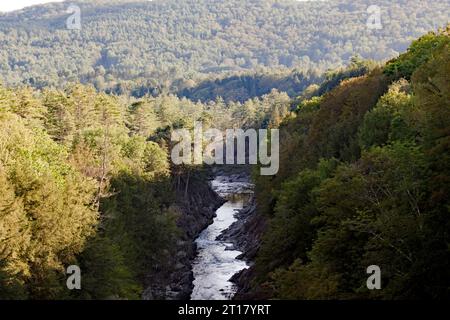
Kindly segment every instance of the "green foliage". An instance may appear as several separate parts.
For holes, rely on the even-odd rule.
[[[360,128],[359,135],[359,143],[362,149],[367,149],[373,146],[381,146],[386,144],[390,141],[401,140],[414,140],[416,132],[413,131],[414,122],[411,95],[407,92],[409,85],[406,81],[400,81],[391,85],[389,90],[378,102],[375,108],[367,113],[364,118],[364,122]]]
[[[316,90],[313,94],[317,96],[321,96],[337,87],[339,85],[345,80],[351,78],[362,76],[368,73],[373,70],[378,66],[375,61],[367,60],[362,60],[359,56],[355,56],[351,60],[349,65],[345,68],[336,70],[328,70],[325,76],[325,80]]]
[[[147,130],[129,130],[129,128],[143,128],[141,120],[135,117],[135,109],[127,107],[122,98],[95,92],[92,87],[73,85],[63,91],[50,89],[39,92],[26,88],[15,90],[0,88],[0,94],[2,109],[0,121],[0,281],[2,298],[60,299],[78,298],[102,299],[113,298],[139,298],[144,280],[154,269],[166,268],[178,234],[176,210],[172,208],[170,172],[167,151],[156,143],[148,141]],[[69,292],[65,285],[65,267],[71,264],[79,264],[82,268],[82,292]]]
[[[135,102],[131,107],[130,117],[129,122],[133,124],[131,130],[134,134],[139,135],[144,137],[148,137],[154,134],[157,128],[161,127],[161,124],[155,111],[151,104],[143,102]]]
[[[329,174],[334,171],[337,162],[333,159],[320,162],[319,167],[315,170],[304,170],[295,178],[290,180],[283,185],[277,199],[274,216],[271,220],[269,227],[264,236],[261,249],[258,257],[257,264],[260,268],[259,272],[262,273],[269,271],[281,266],[288,266],[293,262],[291,257],[296,257],[304,261],[307,259],[307,253],[311,248],[312,243],[315,236],[316,228],[312,223],[317,214],[317,210],[314,201],[314,191]],[[285,254],[289,251],[289,255]]]
[[[68,165],[66,161],[67,154],[65,149],[54,142],[42,131],[27,128],[25,119],[13,114],[9,114],[1,120],[0,132],[0,170],[2,194],[1,206],[1,250],[2,272],[12,277],[12,281],[28,288],[30,294],[35,298],[58,297],[62,287],[57,285],[63,266],[75,258],[76,254],[82,251],[86,238],[93,235],[98,216],[92,205],[95,187],[94,183],[81,175]]]
[[[340,32],[339,11],[366,10],[365,0],[350,4],[281,2],[268,0],[232,2],[137,2],[132,4],[83,2],[84,8],[98,9],[84,20],[82,34],[58,29],[63,20],[60,3],[46,6],[44,19],[36,8],[5,15],[0,25],[2,79],[9,84],[27,83],[44,90],[40,91],[28,87],[0,88],[0,298],[65,299],[134,299],[140,296],[143,286],[161,271],[170,272],[179,232],[177,224],[180,215],[173,196],[184,182],[188,191],[190,175],[182,182],[182,168],[170,168],[166,146],[173,128],[192,128],[195,120],[203,120],[205,127],[281,128],[280,171],[275,177],[256,177],[257,210],[269,221],[255,264],[256,276],[250,287],[255,292],[264,291],[268,297],[285,299],[438,298],[448,297],[449,269],[449,220],[450,72],[448,30],[428,34],[413,43],[409,51],[380,69],[373,62],[354,59],[348,68],[328,73],[322,86],[307,86],[320,72],[349,59],[349,52],[379,59],[396,54],[394,49],[350,42],[348,32]],[[83,269],[83,291],[69,293],[65,287],[65,266],[78,263]],[[384,290],[369,292],[365,286],[365,268],[373,263],[382,267]],[[294,30],[312,16],[333,25],[310,37]],[[394,33],[404,40],[415,32],[391,22],[382,40],[394,44]],[[279,73],[263,69],[250,76],[244,70],[257,67],[276,66]],[[289,96],[297,89],[308,88],[294,104]],[[212,78],[214,72],[239,72],[239,76]],[[444,10],[434,10],[433,18],[422,23],[433,26]],[[131,23],[116,33],[118,15]],[[407,6],[411,14],[423,9],[423,1]],[[193,102],[168,92],[176,92],[209,102]],[[104,92],[133,93],[143,99],[111,95]],[[68,81],[90,82],[95,86],[66,85]],[[230,5],[249,14],[244,17],[228,10]],[[307,74],[282,68],[317,69]],[[143,31],[139,34],[126,31],[129,27]],[[29,26],[17,26],[18,21],[29,21]],[[427,8],[441,7],[433,2],[427,2]],[[347,42],[343,50],[333,44]],[[34,59],[46,54],[48,61]],[[155,37],[139,37],[154,32]]]
[[[427,232],[423,209],[426,192],[424,180],[427,170],[424,154],[417,147],[403,144],[395,144],[388,147],[374,149],[366,154],[354,165],[341,165],[333,177],[323,181],[316,191],[317,197],[315,205],[320,213],[313,223],[320,226],[316,238],[308,255],[309,260],[302,260],[293,265],[288,271],[279,271],[273,276],[281,298],[294,297],[300,299],[339,299],[363,297],[403,298],[422,297],[427,289],[435,284],[426,283],[428,270],[423,268],[426,249],[423,243]],[[376,293],[369,292],[365,286],[365,268],[373,264],[379,265],[383,271],[383,291]],[[285,277],[294,278],[297,286],[283,291]],[[412,283],[421,289],[410,290]],[[442,289],[436,289],[435,294],[443,294]],[[328,289],[322,293],[323,287]]]
[[[82,283],[83,290],[79,293],[75,292],[74,298],[85,299],[114,299],[121,298],[138,299],[142,289],[136,281],[136,276],[130,268],[130,265],[125,256],[124,249],[115,242],[106,237],[99,236],[90,240],[79,259],[81,270],[87,270],[83,272]]]
[[[446,291],[448,296],[448,289],[445,285],[450,279],[448,264],[449,258],[448,244],[450,243],[449,234],[450,223],[448,217],[450,205],[449,193],[450,185],[450,122],[450,65],[449,44],[435,51],[432,59],[418,69],[413,75],[413,88],[416,93],[414,101],[420,112],[420,128],[423,138],[423,142],[430,169],[430,177],[428,184],[430,195],[428,204],[429,216],[427,220],[429,236],[426,242],[430,248],[427,260],[431,266],[428,276],[434,280],[436,287],[428,290],[429,294],[437,296],[436,292]],[[440,261],[447,261],[446,265]]]
[[[214,100],[218,97],[222,97],[226,102],[237,101],[242,103],[250,99],[268,94],[273,88],[286,93],[291,97],[296,96],[299,92],[303,92],[311,83],[318,83],[322,82],[323,78],[319,71],[309,71],[305,72],[294,69],[288,70],[269,69],[268,71],[252,73],[247,72],[241,73],[234,73],[220,77],[214,74],[196,84],[194,81],[187,87],[178,91],[178,95],[189,98],[194,101],[199,100],[205,102]]]
[[[359,155],[359,149],[356,139],[357,132],[365,113],[375,105],[378,99],[386,90],[386,79],[375,70],[370,76],[356,78],[343,82],[334,93],[330,93],[322,104],[315,121],[313,122],[310,135],[306,142],[308,148],[311,148],[314,161],[319,157],[334,157],[347,161],[356,159]]]
[[[381,7],[383,16],[389,17],[389,23],[383,23],[383,30],[368,32],[366,25],[367,18],[366,9],[374,3],[368,0],[345,2],[334,1],[248,0],[208,1],[175,0],[155,1],[74,1],[82,10],[82,30],[66,30],[67,3],[48,4],[2,15],[0,23],[0,40],[2,44],[0,55],[1,81],[7,85],[27,84],[41,89],[48,86],[63,87],[72,82],[92,83],[99,90],[140,97],[170,92],[205,101],[221,96],[227,101],[238,99],[242,101],[269,93],[273,87],[292,95],[297,94],[318,75],[345,65],[355,55],[379,61],[395,57],[409,46],[411,40],[423,34],[423,30],[432,30],[436,26],[448,23],[448,2],[432,0],[411,0],[398,11],[398,4],[389,0],[380,0],[376,3]]]
[[[387,64],[384,72],[389,75],[391,75],[398,79],[403,78],[410,79],[415,70],[428,61],[432,56],[436,49],[438,49],[447,46],[450,42],[449,38],[450,24],[445,29],[441,29],[438,33],[434,32],[430,32],[412,43],[407,52],[401,55]]]
[[[298,109],[296,117],[281,124],[285,141],[281,149],[280,172],[275,178],[257,180],[257,199],[261,212],[265,213],[269,220],[257,258],[250,293],[267,297],[285,299],[444,299],[448,296],[449,270],[449,175],[449,155],[450,68],[448,40],[448,34],[442,33],[428,36],[413,45],[413,49],[404,56],[415,61],[411,81],[402,80],[390,83],[388,87],[376,69],[367,76],[345,81],[317,101],[305,99]],[[369,291],[366,286],[366,267],[377,264],[382,269],[382,290]],[[426,61],[411,59],[412,53],[426,56]],[[326,174],[320,174],[325,163]],[[336,167],[334,157],[340,161]],[[359,145],[351,146],[359,139]]]
[[[304,100],[299,104],[296,111],[302,113],[310,111],[314,111],[319,109],[320,105],[323,101],[323,96],[315,96],[313,97],[309,98],[311,99]]]

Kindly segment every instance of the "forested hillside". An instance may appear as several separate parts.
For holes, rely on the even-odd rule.
[[[99,90],[108,89],[117,93],[134,93],[139,95],[164,91],[183,92],[196,99],[212,98],[209,91],[206,98],[194,88],[202,81],[209,78],[215,79],[219,73],[228,75],[248,70],[271,74],[274,68],[275,88],[279,72],[288,72],[282,68],[295,69],[304,75],[294,76],[294,81],[310,78],[309,72],[316,75],[348,64],[352,56],[358,55],[365,59],[382,60],[393,57],[405,50],[413,39],[448,22],[448,0],[407,0],[395,1],[383,0],[375,2],[381,7],[382,30],[371,30],[365,25],[368,18],[367,8],[374,3],[368,0],[345,1],[239,0],[159,0],[155,1],[70,1],[81,8],[81,30],[67,30],[66,25],[68,3],[58,3],[28,8],[24,10],[0,15],[0,81],[8,85],[27,84],[40,88],[47,86],[65,87],[68,82],[92,83]],[[269,75],[261,84],[257,77],[247,84],[248,92],[240,86],[232,86],[233,94],[242,101],[255,96],[252,90],[268,94],[266,82],[271,80]],[[293,94],[293,90],[285,90],[286,84],[281,84],[279,89]],[[223,94],[231,87],[225,87],[216,93]],[[289,88],[304,89],[295,85]]]
[[[113,96],[97,92],[93,86],[69,85],[63,90],[47,88],[39,90],[28,87],[9,89],[0,86],[0,299],[22,298],[39,299],[81,298],[85,299],[126,298],[140,298],[145,285],[161,282],[161,269],[165,274],[173,272],[173,258],[183,231],[177,224],[184,219],[177,195],[191,193],[195,168],[171,168],[168,156],[171,131],[175,128],[191,128],[196,120],[202,120],[205,128],[212,125],[221,128],[228,128],[233,126],[250,127],[276,126],[290,110],[291,102],[286,94],[273,91],[269,94],[246,102],[225,104],[222,100],[206,104],[196,103],[170,95],[136,100],[127,96]],[[83,290],[79,293],[69,293],[65,285],[65,267],[73,264],[79,265],[83,271]],[[192,221],[186,228],[193,229]]]
[[[97,93],[91,87],[73,86],[64,91],[48,90],[38,92],[28,88],[17,90],[0,89],[0,214],[0,298],[69,299],[68,291],[64,289],[65,266],[75,263],[86,269],[83,298],[139,297],[143,266],[159,261],[164,264],[165,251],[172,249],[176,234],[175,214],[169,207],[171,197],[165,190],[170,189],[169,166],[165,149],[152,142],[147,142],[145,137],[138,133],[130,135],[124,121],[129,115],[116,98]]]
[[[450,0],[380,0],[382,30],[370,30],[366,25],[371,0],[341,1],[247,0],[98,0],[69,2],[81,7],[81,30],[66,29],[68,2],[42,5],[0,15],[0,299],[187,299],[193,282],[191,269],[195,248],[194,240],[213,219],[219,197],[208,184],[209,166],[185,165],[175,166],[169,159],[173,129],[192,129],[196,120],[206,128],[280,128],[280,170],[275,176],[254,175],[255,193],[250,206],[244,210],[258,226],[246,225],[243,230],[259,242],[241,256],[255,258],[250,268],[237,275],[238,299],[442,299],[450,296],[449,212],[450,164],[450,26],[446,27]],[[77,264],[83,271],[82,290],[67,291],[66,267]],[[367,266],[380,265],[383,290],[367,290]],[[238,178],[247,179],[247,172]]]
[[[449,234],[450,116],[450,27],[437,33],[431,33],[414,42],[406,53],[363,76],[347,79],[330,92],[301,102],[294,116],[281,123],[281,150],[280,173],[275,177],[256,177],[258,214],[269,222],[254,266],[246,273],[252,280],[240,294],[240,298],[320,299],[443,299],[448,298],[450,278]],[[366,267],[377,264],[381,268],[382,290],[368,290],[366,286]]]

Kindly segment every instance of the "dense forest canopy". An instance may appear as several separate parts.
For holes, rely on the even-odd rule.
[[[407,52],[364,75],[345,80],[328,93],[301,102],[294,116],[281,123],[280,171],[276,177],[257,177],[257,198],[259,214],[266,218],[268,226],[262,237],[262,243],[253,268],[250,288],[243,297],[296,299],[448,299],[450,278],[449,265],[449,207],[450,59],[450,27],[437,33],[430,33],[413,42]],[[382,290],[368,290],[363,280],[369,265],[378,265],[382,271]]]
[[[181,210],[177,194],[195,189],[188,181],[194,168],[172,167],[169,159],[170,133],[175,128],[192,128],[195,121],[202,121],[204,128],[257,127],[278,126],[282,118],[291,111],[291,101],[287,94],[274,90],[260,98],[255,98],[242,103],[225,103],[221,98],[207,104],[197,103],[171,95],[137,99],[127,96],[115,96],[97,92],[93,86],[77,84],[68,86],[64,90],[48,88],[40,90],[29,87],[10,89],[0,86],[0,299],[70,299],[140,298],[144,285],[161,280],[155,275],[162,270],[171,273],[174,267],[171,259],[184,232],[178,226]],[[67,292],[65,285],[65,267],[77,263],[83,270],[83,290],[79,292]]]
[[[68,3],[57,3],[33,7],[19,11],[0,15],[0,81],[7,85],[28,84],[38,87],[51,86],[64,87],[67,82],[79,81],[93,83],[98,90],[109,89],[122,93],[134,90],[141,94],[170,88],[174,93],[194,87],[205,77],[251,70],[294,68],[303,72],[312,71],[318,74],[347,64],[352,56],[358,55],[365,59],[385,60],[403,52],[414,38],[447,24],[449,0],[407,0],[395,1],[383,0],[375,2],[381,8],[382,30],[371,30],[365,25],[368,18],[367,8],[375,3],[368,0],[346,1],[239,0],[164,0],[160,1],[70,1],[81,8],[81,30],[67,30],[66,25]]]
[[[371,30],[366,27],[367,8],[373,1],[208,0],[112,1],[73,1],[81,7],[82,30],[66,30],[67,3],[48,4],[0,15],[0,213],[0,299],[133,299],[142,297],[144,287],[176,269],[177,245],[187,240],[180,224],[189,192],[202,199],[205,190],[191,184],[206,180],[205,168],[186,165],[174,166],[169,159],[172,130],[180,128],[191,129],[195,121],[202,121],[204,128],[280,128],[280,171],[273,177],[254,176],[257,217],[266,225],[241,298],[310,299],[390,299],[445,298],[449,296],[449,213],[450,26],[442,29],[448,21],[449,1],[376,1],[382,10],[383,30]],[[383,290],[368,291],[361,279],[366,279],[366,266],[379,264],[383,271]],[[76,264],[83,268],[83,291],[66,291],[66,266]],[[160,298],[168,298],[164,290]]]

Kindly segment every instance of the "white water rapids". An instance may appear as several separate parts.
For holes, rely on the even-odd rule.
[[[191,297],[192,300],[218,300],[231,299],[236,291],[234,284],[229,281],[232,276],[243,269],[248,267],[244,261],[236,259],[242,252],[230,249],[233,245],[216,239],[222,232],[227,229],[237,220],[234,215],[237,210],[242,209],[251,192],[251,185],[247,182],[230,182],[227,177],[219,176],[210,183],[214,190],[227,201],[216,212],[217,216],[214,219],[213,223],[200,234],[196,241],[198,249],[198,254],[193,263],[194,285],[193,291]]]

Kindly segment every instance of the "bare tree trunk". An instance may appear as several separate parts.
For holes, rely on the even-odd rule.
[[[104,182],[106,181],[107,173],[108,147],[109,125],[110,124],[107,124],[105,129],[103,142],[102,149],[102,154],[101,173],[99,178],[98,193],[97,191],[96,202],[97,206],[99,206],[100,199],[101,199],[104,186]]]
[[[190,176],[190,170],[188,170],[186,183],[185,190],[185,198],[187,198],[189,184]]]

